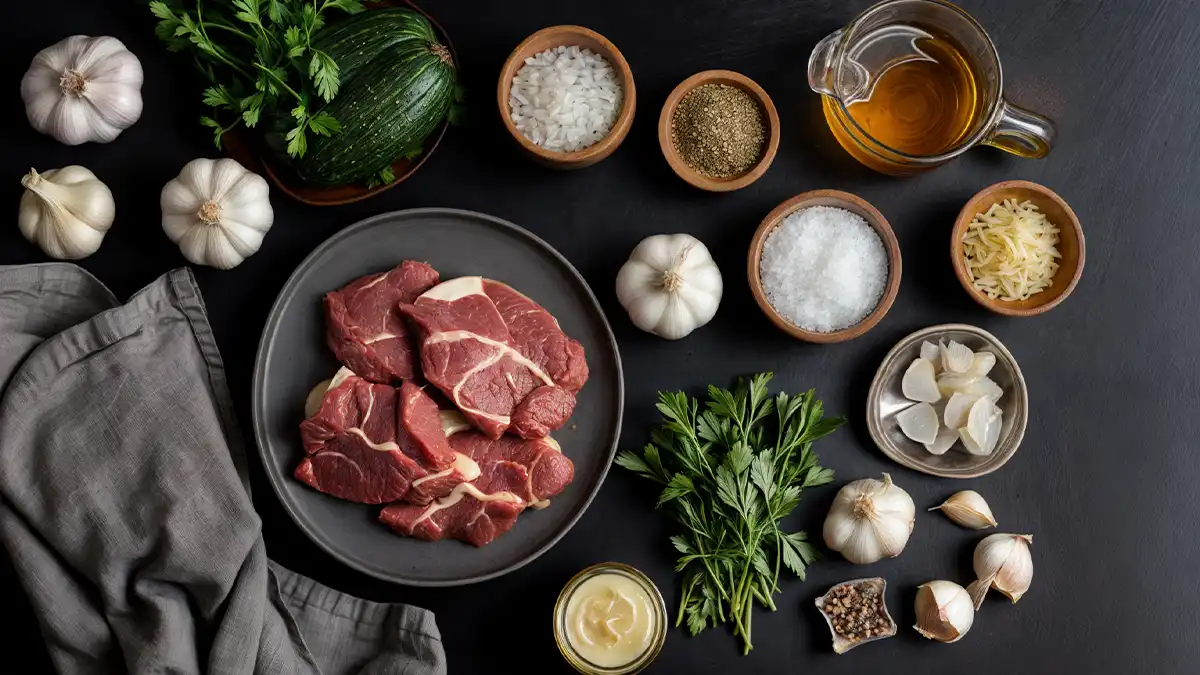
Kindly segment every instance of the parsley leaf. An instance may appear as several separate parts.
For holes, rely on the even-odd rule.
[[[332,100],[337,93],[339,84],[339,68],[336,62],[324,52],[313,49],[312,54],[312,59],[307,73],[312,77],[320,96],[326,101]]]

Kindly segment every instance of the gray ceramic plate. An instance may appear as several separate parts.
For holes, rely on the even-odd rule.
[[[471,583],[501,575],[528,563],[555,544],[580,517],[600,487],[616,450],[625,395],[617,345],[601,308],[583,278],[561,255],[533,234],[501,219],[472,212],[447,209],[419,209],[380,215],[346,228],[319,246],[293,273],[278,297],[267,322],[257,356],[252,407],[254,432],[267,474],[281,502],[300,528],[316,543],[344,564],[383,580],[413,585],[440,586]],[[559,321],[564,331],[584,345],[591,377],[579,395],[575,416],[555,436],[575,465],[575,481],[543,511],[528,510],[508,533],[479,549],[456,541],[424,542],[398,536],[375,520],[381,507],[348,503],[320,494],[295,480],[291,474],[302,453],[298,431],[308,390],[334,373],[339,365],[324,345],[323,294],[365,274],[386,270],[405,259],[428,261],[446,279],[466,275],[480,275],[510,284],[547,308]]]
[[[1024,435],[1028,419],[1028,397],[1025,380],[1014,357],[995,336],[979,328],[963,324],[944,324],[920,330],[904,338],[887,354],[875,376],[868,394],[867,409],[868,428],[873,440],[887,456],[904,466],[936,476],[951,478],[974,478],[993,472],[1005,464],[1015,453]],[[958,341],[975,351],[992,351],[998,359],[989,375],[1005,392],[998,405],[1004,413],[1000,437],[992,454],[985,456],[970,455],[958,444],[941,456],[930,454],[922,444],[914,442],[903,435],[895,418],[896,413],[914,404],[902,395],[901,383],[904,372],[919,354],[922,341],[936,342],[941,339]]]

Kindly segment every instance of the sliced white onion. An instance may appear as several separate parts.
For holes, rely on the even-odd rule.
[[[951,340],[948,345],[943,346],[941,350],[942,362],[942,367],[945,372],[954,373],[966,373],[972,365],[974,354],[968,347],[956,341]]]
[[[935,455],[941,455],[947,452],[959,439],[959,434],[955,429],[943,427],[938,432],[933,442],[924,444],[927,451]]]
[[[957,429],[966,426],[969,412],[980,396],[956,392],[948,400],[943,417],[943,421],[946,426],[952,429]]]
[[[929,403],[923,402],[910,407],[897,414],[896,418],[902,432],[905,436],[914,441],[922,444],[933,443],[936,439],[939,426],[937,413]]]
[[[994,353],[990,352],[974,352],[972,363],[967,373],[979,376],[987,376],[996,363],[996,357]]]
[[[927,341],[923,341],[920,347],[920,358],[927,360],[935,365],[935,369],[939,367],[941,358],[939,346]]]
[[[911,400],[931,403],[939,400],[941,396],[935,375],[935,369],[933,363],[923,358],[916,358],[905,371],[902,381],[902,391],[904,396]]]

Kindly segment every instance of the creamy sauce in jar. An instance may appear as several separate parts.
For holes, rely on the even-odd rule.
[[[570,596],[565,609],[564,630],[571,647],[583,658],[601,668],[617,668],[631,663],[643,655],[655,639],[658,619],[653,601],[643,586],[627,575],[614,572],[604,572],[591,577],[581,583]]]

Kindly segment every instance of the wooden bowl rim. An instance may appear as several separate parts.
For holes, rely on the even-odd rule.
[[[984,188],[971,197],[961,209],[951,233],[951,261],[958,281],[976,303],[995,313],[1007,316],[1022,317],[1034,316],[1047,312],[1062,303],[1073,291],[1081,278],[1086,259],[1085,237],[1078,217],[1066,201],[1050,188],[1034,182],[1025,180],[1008,180],[995,183]],[[1077,264],[1067,285],[1057,296],[1042,303],[1028,308],[1013,307],[1006,301],[992,299],[973,288],[962,252],[962,236],[970,222],[982,211],[978,208],[996,192],[1010,189],[1027,190],[1046,198],[1055,203],[1067,216],[1069,223],[1056,223],[1061,230],[1069,228],[1074,233],[1079,251]]]
[[[741,189],[753,183],[763,176],[770,167],[777,153],[780,140],[780,119],[772,100],[765,90],[752,79],[735,71],[717,69],[698,72],[684,80],[674,88],[665,101],[660,113],[658,128],[659,144],[664,157],[676,175],[695,187],[711,192],[726,192]],[[718,179],[707,176],[689,166],[679,155],[671,140],[671,122],[679,102],[686,94],[697,87],[719,81],[728,81],[741,88],[753,97],[767,119],[768,144],[758,162],[746,173],[731,179]]]
[[[510,136],[528,152],[548,163],[569,165],[584,163],[598,156],[607,156],[623,141],[631,126],[636,106],[636,89],[631,68],[620,50],[609,40],[598,32],[579,25],[564,24],[546,27],[531,34],[515,47],[502,66],[497,86],[497,103],[501,119]],[[518,55],[534,41],[547,36],[555,36],[554,46],[571,46],[570,40],[561,40],[557,37],[583,36],[597,42],[610,53],[602,55],[621,73],[622,107],[608,134],[604,138],[590,146],[574,152],[558,152],[545,149],[528,140],[515,126],[511,119],[508,98],[513,78],[519,68]]]
[[[902,257],[897,238],[886,218],[871,204],[857,195],[835,189],[821,189],[801,193],[781,203],[764,218],[753,236],[748,257],[748,279],[752,293],[759,307],[776,326],[794,337],[811,343],[828,344],[851,340],[864,334],[880,322],[890,309],[897,295],[902,275]],[[883,295],[873,311],[859,323],[837,331],[825,332],[808,331],[787,320],[770,304],[761,280],[760,271],[762,252],[767,237],[786,216],[809,206],[817,199],[833,201],[856,207],[867,214],[866,220],[880,236],[888,256],[888,279]]]
[[[393,169],[401,161],[407,162],[409,166],[403,173],[398,173],[392,183],[364,189],[360,192],[339,198],[326,198],[322,196],[354,185],[332,186],[314,186],[296,185],[284,180],[267,153],[261,152],[252,134],[233,132],[234,146],[242,146],[243,152],[225,150],[224,154],[244,162],[256,161],[262,170],[277,188],[289,197],[310,206],[339,206],[359,202],[383,193],[410,178],[430,157],[440,144],[449,125],[448,120],[443,120],[437,131],[429,136],[433,141],[415,162],[401,158],[392,164]],[[428,20],[449,51],[457,69],[462,70],[457,53],[448,33],[434,17],[410,0],[375,0],[369,9],[406,8],[421,14]]]

